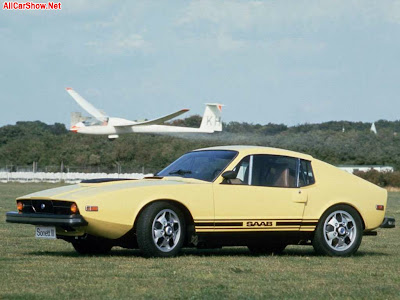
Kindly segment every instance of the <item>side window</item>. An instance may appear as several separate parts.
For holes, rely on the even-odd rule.
[[[231,184],[242,184],[247,185],[249,184],[248,180],[249,180],[250,157],[251,156],[246,156],[248,157],[243,158],[239,164],[233,169],[237,174],[237,175],[236,179],[231,180]]]
[[[315,180],[311,165],[311,162],[306,160],[300,160],[299,179],[299,187],[311,185],[315,183]]]
[[[259,186],[278,187],[285,187],[292,188],[296,187],[296,158],[274,155],[254,155],[253,162],[253,168],[251,185]]]

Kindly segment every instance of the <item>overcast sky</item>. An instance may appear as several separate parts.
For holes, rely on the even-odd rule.
[[[65,91],[64,87],[72,87],[95,106],[103,110],[110,116],[132,119],[153,118],[184,108],[192,110],[186,115],[203,114],[204,102],[219,102],[226,105],[223,111],[223,120],[265,124],[269,122],[292,125],[337,120],[365,121],[370,122],[380,119],[395,120],[400,119],[400,1],[298,1],[143,1],[61,0],[62,11],[12,11],[0,10],[0,126],[18,121],[39,120],[49,123],[59,122],[69,124],[70,112],[79,111],[79,107]]]

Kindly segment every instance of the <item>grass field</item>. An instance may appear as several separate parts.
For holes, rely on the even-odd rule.
[[[364,237],[357,255],[347,258],[336,258],[316,256],[310,246],[289,246],[281,256],[252,256],[245,247],[225,248],[218,250],[184,250],[180,257],[165,259],[146,259],[141,257],[139,251],[114,248],[110,255],[100,256],[79,256],[68,243],[60,240],[52,241],[34,239],[34,226],[5,223],[5,212],[11,210],[15,210],[15,197],[35,191],[57,186],[53,184],[21,184],[9,183],[0,185],[0,299],[41,299],[132,298],[165,299],[169,298],[214,299],[275,299],[302,298],[313,299],[332,298],[355,299],[400,299],[400,228],[380,230],[377,237]],[[388,214],[400,220],[400,193],[389,193]]]

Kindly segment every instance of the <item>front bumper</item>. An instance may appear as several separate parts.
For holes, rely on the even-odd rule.
[[[391,217],[385,217],[381,225],[380,224],[380,228],[394,228],[395,226],[395,218]]]
[[[12,211],[6,213],[6,222],[13,223],[40,225],[58,226],[61,227],[63,226],[74,227],[86,226],[89,223],[80,215],[62,215],[35,213],[20,213]]]

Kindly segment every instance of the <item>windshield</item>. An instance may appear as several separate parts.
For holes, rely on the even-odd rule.
[[[203,151],[196,151],[185,154],[161,171],[156,174],[156,176],[178,176],[186,178],[192,178],[211,182],[215,180],[217,176],[221,173],[237,154],[237,151],[213,150],[207,150]]]

